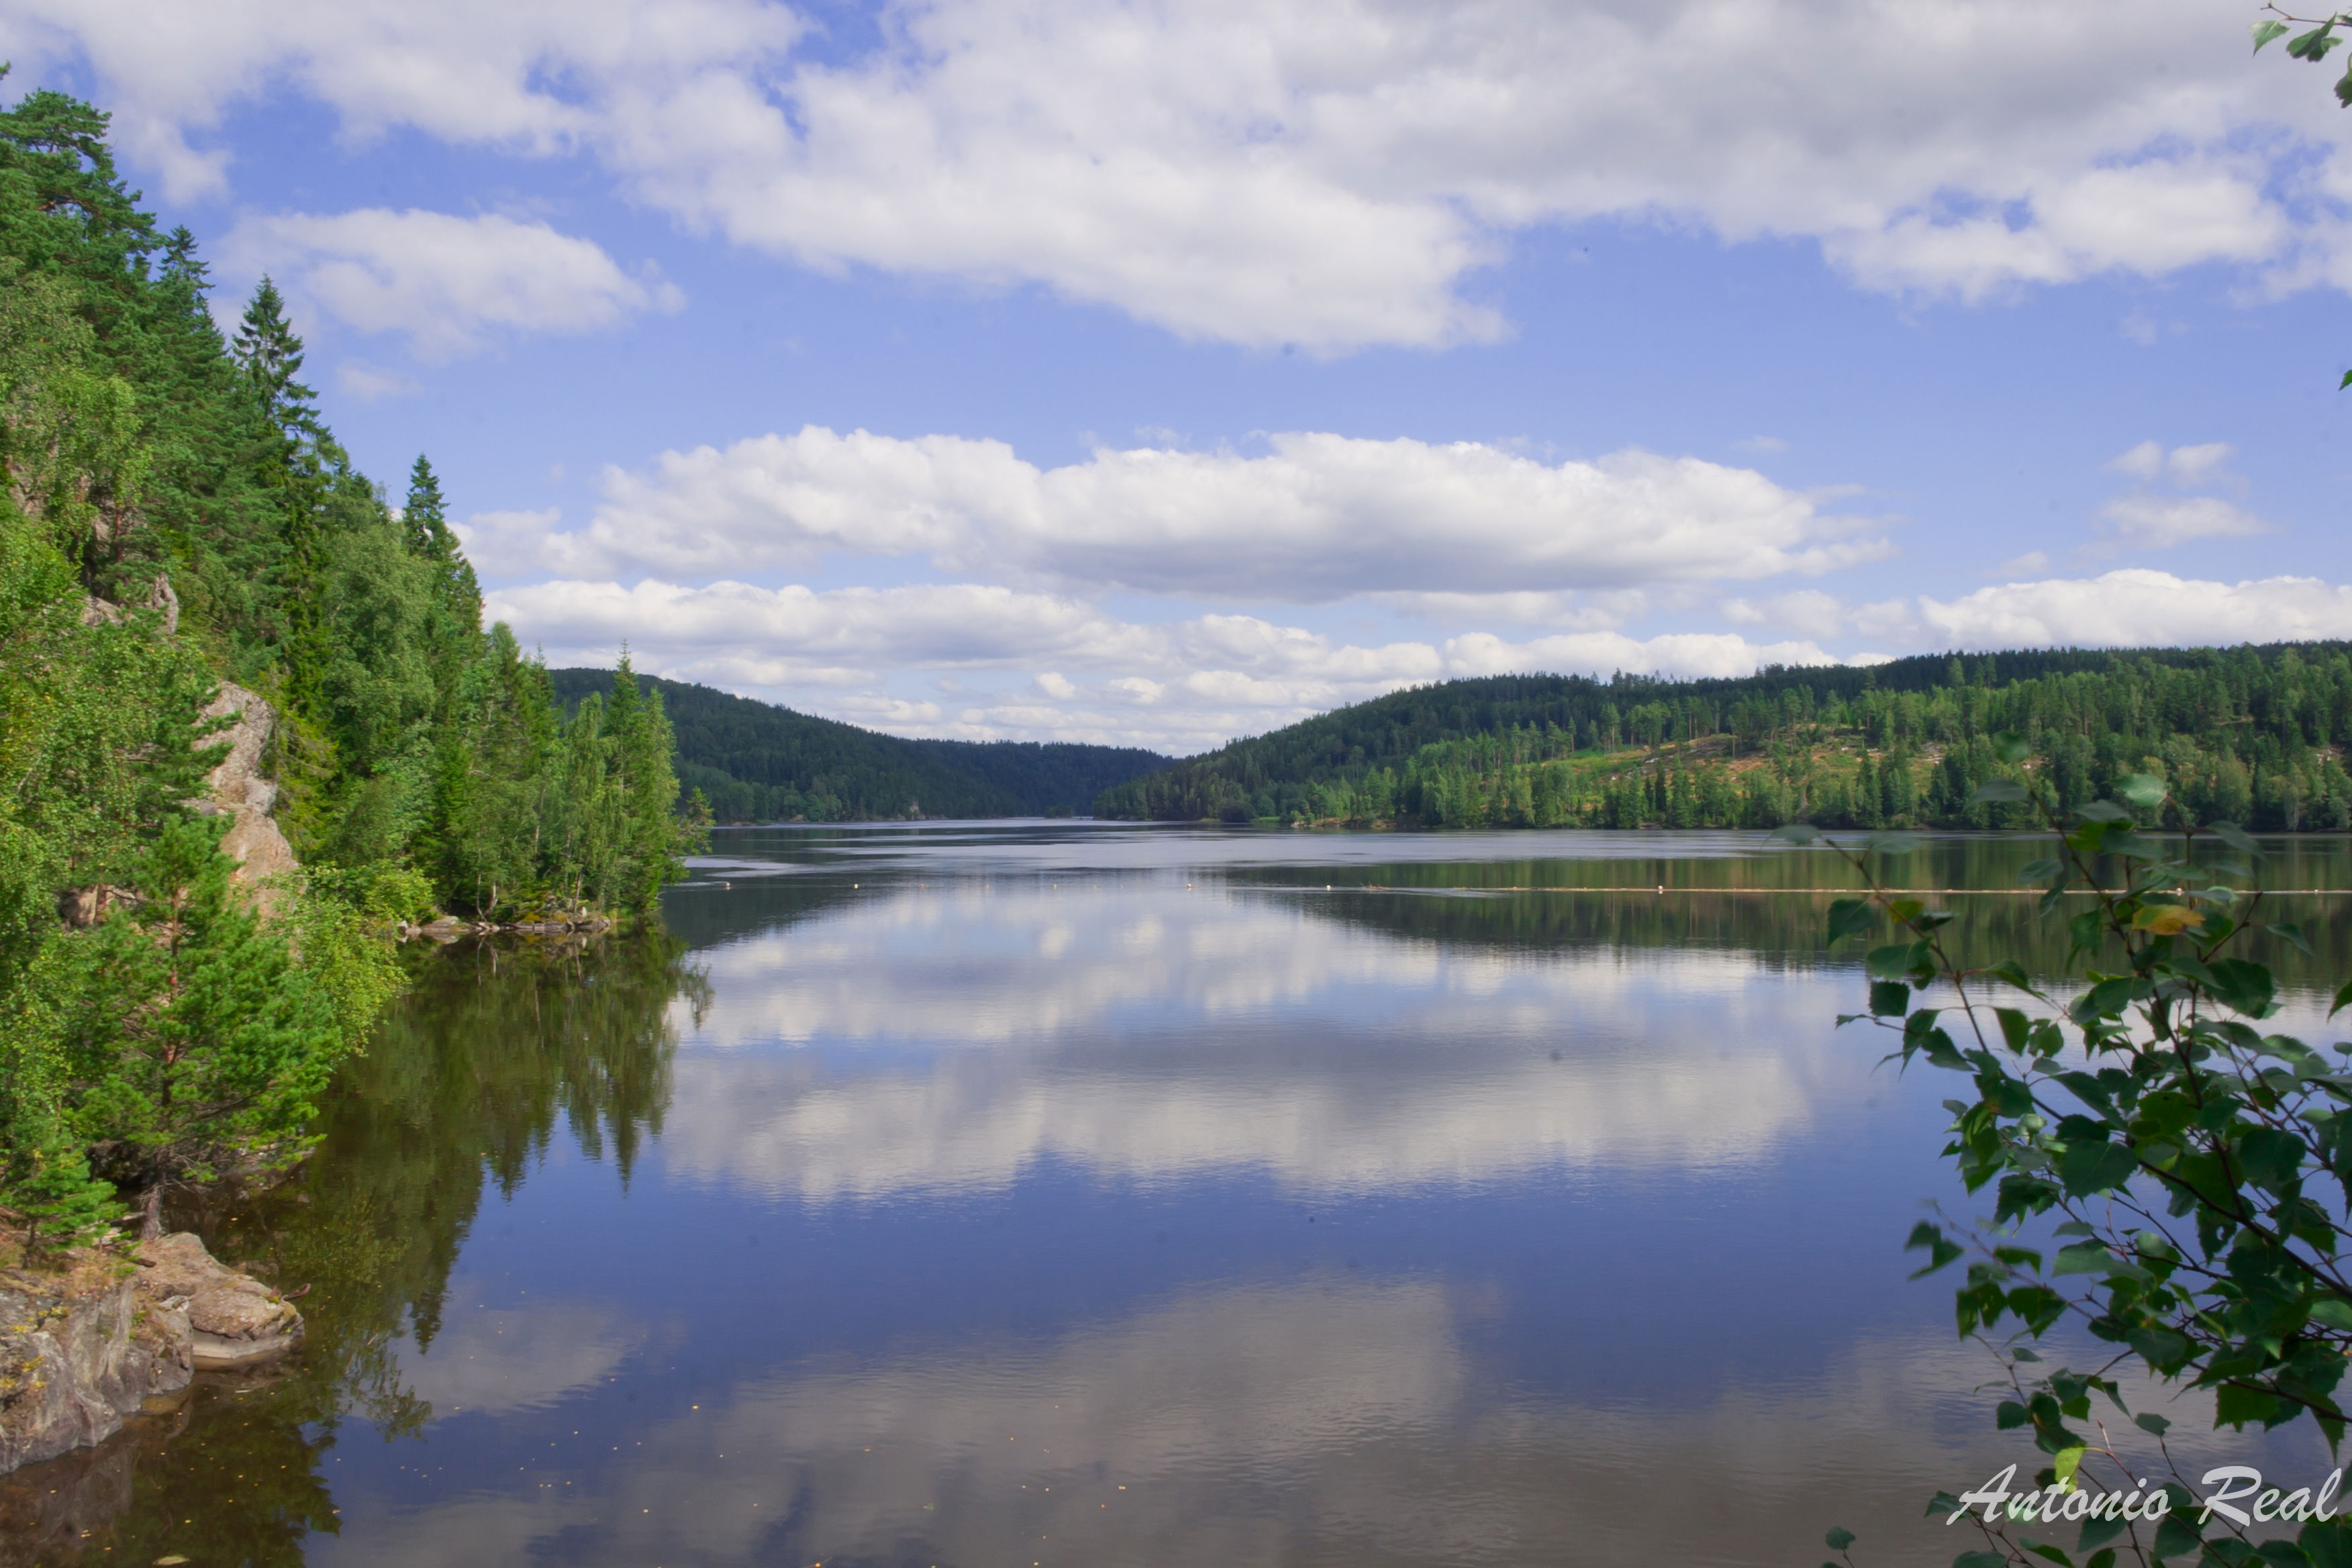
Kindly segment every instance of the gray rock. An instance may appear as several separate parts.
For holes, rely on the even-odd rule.
[[[184,1233],[143,1244],[130,1254],[90,1253],[62,1275],[0,1270],[0,1474],[107,1439],[134,1413],[172,1408],[197,1370],[247,1367],[281,1356],[300,1342],[300,1314],[272,1289],[211,1258],[197,1237]]]

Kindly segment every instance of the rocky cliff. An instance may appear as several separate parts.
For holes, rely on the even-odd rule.
[[[268,745],[274,732],[276,715],[268,704],[255,692],[226,681],[201,715],[208,723],[231,719],[229,726],[208,736],[207,744],[228,743],[229,752],[206,778],[206,798],[187,804],[203,815],[230,815],[234,820],[221,845],[223,852],[240,864],[236,879],[255,887],[265,912],[276,902],[274,879],[299,868],[296,858],[273,816],[278,787],[263,771]]]
[[[105,1440],[133,1413],[170,1408],[198,1370],[249,1366],[283,1354],[300,1342],[299,1313],[270,1287],[216,1263],[195,1236],[184,1233],[156,1238],[120,1252],[94,1248],[60,1274],[0,1269],[0,1473]]]

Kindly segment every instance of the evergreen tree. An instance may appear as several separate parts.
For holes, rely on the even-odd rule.
[[[265,273],[243,315],[230,349],[250,395],[266,419],[293,438],[315,427],[315,392],[295,379],[304,363],[304,344],[295,333],[285,310],[285,301],[270,278]]]

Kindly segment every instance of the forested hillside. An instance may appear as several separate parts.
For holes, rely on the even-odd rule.
[[[56,92],[34,91],[0,117],[0,1205],[73,1229],[102,1210],[105,1174],[153,1198],[164,1184],[292,1158],[314,1099],[397,982],[379,932],[434,907],[487,915],[555,904],[642,910],[672,875],[693,828],[677,820],[669,728],[658,700],[622,672],[568,719],[504,626],[483,629],[474,576],[456,547],[431,466],[418,458],[396,509],[320,420],[282,300],[265,279],[229,336],[215,327],[205,267],[185,229],[163,234],[114,174],[101,113]],[[250,828],[297,855],[259,887],[220,847]],[[217,798],[220,729],[232,719],[257,749],[234,801]]]
[[[2352,827],[2352,784],[2342,763],[2352,737],[2352,645],[2333,642],[2233,648],[2110,652],[2060,650],[1909,658],[1871,668],[1775,668],[1744,679],[1668,682],[1643,678],[1502,677],[1405,690],[1240,742],[1104,793],[1096,815],[1133,819],[1390,821],[1429,826],[1768,826],[1800,819],[1832,826],[1990,827],[2024,825],[2022,807],[1969,804],[1976,786],[2002,773],[1990,737],[2008,731],[2024,735],[2062,805],[2103,797],[2120,773],[2157,773],[2196,816],[2277,831]]]
[[[698,686],[640,677],[641,685],[659,690],[676,733],[677,769],[684,785],[700,791],[720,822],[833,821],[908,817],[985,817],[1083,814],[1102,791],[1170,764],[1172,759],[1145,750],[1064,743],[913,740],[891,736]],[[568,705],[611,684],[611,671],[573,668],[551,671],[555,691]]]

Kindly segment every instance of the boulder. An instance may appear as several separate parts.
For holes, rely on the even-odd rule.
[[[274,1359],[299,1344],[303,1330],[299,1312],[272,1288],[215,1262],[194,1233],[181,1233],[142,1243],[136,1251],[142,1270],[137,1281],[140,1295],[163,1308],[184,1310],[189,1323],[194,1368],[205,1371],[244,1367]]]
[[[144,1243],[126,1254],[93,1251],[61,1274],[0,1269],[0,1474],[107,1439],[134,1413],[171,1410],[197,1371],[248,1367],[282,1355],[299,1342],[303,1328],[299,1312],[272,1289],[213,1259],[195,1236],[184,1233]]]

